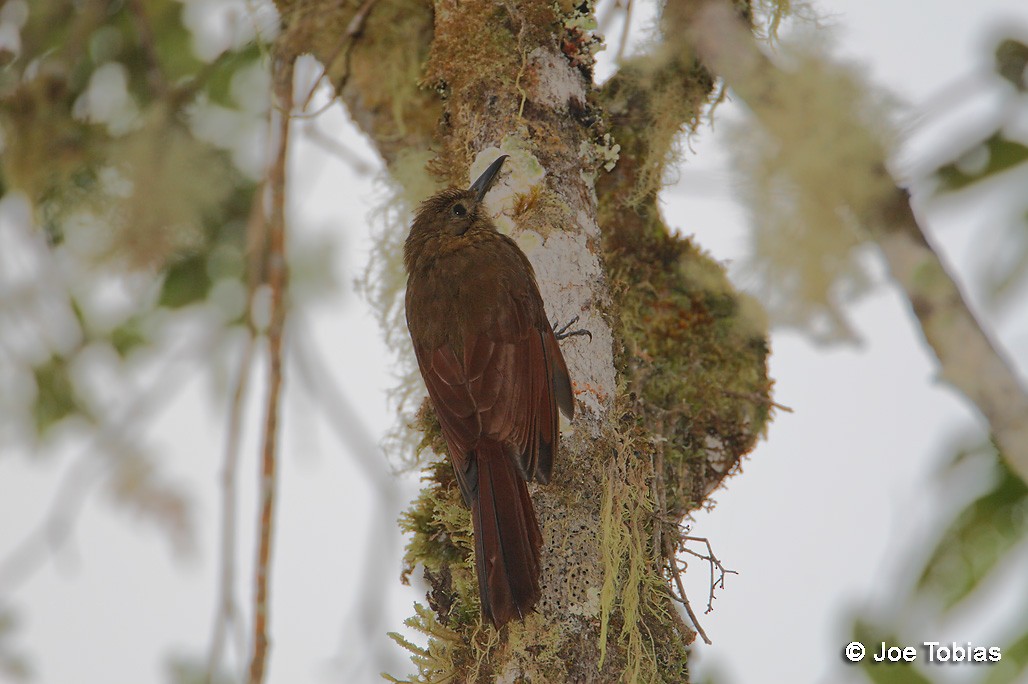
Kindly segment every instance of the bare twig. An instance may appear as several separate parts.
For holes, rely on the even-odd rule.
[[[377,0],[365,0],[348,24],[342,40],[336,50],[325,64],[319,77],[311,87],[301,107],[302,117],[315,117],[321,114],[334,100],[330,100],[329,105],[311,114],[306,113],[316,91],[340,57],[345,59],[343,76],[337,91],[342,91],[342,85],[348,80],[350,65],[350,55],[356,40],[362,35],[369,14]]]
[[[679,567],[676,557],[674,548],[669,538],[665,535],[663,547],[665,560],[670,573],[678,589],[678,596],[671,592],[671,597],[683,605],[698,634],[707,645],[713,644],[706,634],[692,608],[687,596],[681,577],[684,568]]]
[[[738,574],[738,572],[726,568],[714,553],[708,538],[684,535],[680,538],[682,543],[680,547],[682,551],[707,562],[710,569],[710,588],[706,613],[713,612],[713,601],[716,597],[714,592],[716,588],[725,589],[724,581],[727,574]],[[684,544],[688,541],[703,542],[707,549],[707,555],[701,554],[690,549]],[[715,578],[715,567],[720,574]]]
[[[205,684],[210,684],[216,676],[221,663],[223,648],[231,626],[242,627],[235,597],[235,567],[237,486],[236,478],[241,442],[244,399],[247,394],[249,373],[252,366],[257,330],[253,318],[253,304],[256,291],[266,278],[268,250],[268,223],[264,201],[267,182],[263,180],[255,189],[248,219],[245,242],[247,301],[245,316],[247,336],[230,405],[222,477],[222,510],[219,558],[219,595],[205,673]],[[240,654],[246,646],[239,646]]]
[[[260,527],[255,574],[253,637],[249,677],[250,684],[261,684],[264,680],[269,642],[269,579],[277,470],[276,466],[279,414],[283,378],[282,348],[286,314],[285,292],[287,285],[287,268],[285,254],[285,190],[290,114],[293,104],[293,88],[294,58],[276,55],[273,65],[274,91],[281,109],[272,112],[273,129],[277,136],[276,152],[268,172],[268,186],[270,193],[270,218],[268,225],[267,283],[271,291],[271,317],[267,332],[269,355],[269,384],[265,409],[260,482]]]
[[[653,463],[653,486],[659,513],[653,518],[654,535],[653,540],[655,553],[659,553],[678,589],[678,595],[668,587],[669,596],[683,605],[697,633],[707,645],[712,643],[706,634],[693,611],[680,576],[685,568],[678,565],[675,548],[670,535],[663,533],[664,524],[672,524],[667,515],[666,489],[664,482],[664,459],[663,447],[661,443],[656,450]],[[658,434],[662,432],[662,424],[657,429]],[[678,529],[677,523],[673,528]]]
[[[768,397],[757,392],[740,392],[727,389],[722,389],[723,394],[736,398],[749,400],[755,403],[762,404],[792,414],[795,410],[790,407],[780,404],[772,400]]]
[[[633,0],[626,0],[624,11],[625,15],[624,23],[618,45],[618,48],[615,57],[615,63],[620,64],[623,58],[627,43],[630,30],[633,7]]]

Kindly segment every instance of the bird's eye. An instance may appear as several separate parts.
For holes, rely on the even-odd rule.
[[[458,217],[462,217],[466,215],[467,211],[466,207],[462,204],[459,203],[452,206],[452,214]]]

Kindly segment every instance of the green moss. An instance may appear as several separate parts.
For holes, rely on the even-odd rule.
[[[410,508],[402,514],[399,523],[402,530],[410,535],[404,558],[402,577],[405,582],[418,564],[423,565],[427,580],[432,587],[430,602],[441,623],[451,628],[478,626],[480,609],[474,562],[474,539],[470,512],[464,504],[449,459],[434,457],[426,465],[422,479],[426,483]],[[417,414],[413,428],[420,430],[422,439],[417,448],[418,458],[428,448],[435,454],[445,454],[446,450],[435,414],[426,400]]]
[[[625,285],[618,291],[625,350],[619,361],[645,423],[659,429],[664,462],[669,514],[680,517],[700,504],[753,446],[766,427],[769,415],[771,383],[767,375],[766,323],[759,307],[747,296],[734,290],[720,265],[703,253],[688,239],[655,232],[641,232],[632,246],[620,245],[607,257],[613,280]]]

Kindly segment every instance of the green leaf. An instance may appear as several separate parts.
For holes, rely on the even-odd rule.
[[[135,348],[145,345],[148,341],[142,331],[138,319],[132,318],[111,331],[110,336],[110,342],[120,357],[124,358]]]
[[[231,85],[233,77],[240,69],[245,68],[261,58],[260,46],[255,43],[250,43],[241,50],[233,52],[227,52],[218,57],[216,61],[211,64],[207,73],[204,91],[213,103],[232,109],[237,109],[238,105],[231,96]]]
[[[1028,145],[1007,138],[998,130],[991,137],[968,149],[956,159],[938,168],[935,173],[940,182],[939,192],[951,192],[959,190],[1009,169],[1028,160]]]
[[[148,0],[144,5],[155,39],[154,48],[165,77],[170,83],[177,83],[180,79],[191,77],[204,68],[203,62],[197,57],[193,48],[194,34],[181,22],[185,4],[177,0]]]
[[[158,304],[173,309],[183,307],[205,299],[211,289],[212,283],[208,274],[205,255],[194,255],[178,262],[169,267],[161,291]]]
[[[37,390],[37,394],[33,412],[37,434],[42,434],[53,425],[67,416],[81,412],[68,373],[67,361],[54,357],[46,363],[33,369]]]
[[[945,610],[949,610],[973,592],[1004,556],[1023,539],[1028,529],[1028,485],[1011,472],[1003,460],[996,455],[996,479],[991,489],[970,504],[961,512],[942,536],[927,563],[917,587],[917,592],[930,593],[941,598]]]
[[[982,684],[1013,684],[1024,681],[1024,676],[1028,671],[1028,628],[1022,635],[1010,644],[1002,647],[1002,660],[989,668],[989,673]]]
[[[1000,42],[995,51],[995,67],[998,74],[1011,83],[1021,92],[1028,90],[1028,49],[1028,45],[1013,39],[1007,39]]]

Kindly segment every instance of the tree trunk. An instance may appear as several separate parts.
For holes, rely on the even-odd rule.
[[[753,446],[769,416],[766,328],[760,307],[733,290],[720,267],[685,239],[672,235],[659,215],[655,198],[677,134],[698,120],[714,81],[685,50],[658,49],[625,65],[601,90],[592,85],[593,55],[599,48],[591,2],[536,0],[442,0],[433,6],[417,0],[280,2],[284,28],[278,47],[288,53],[311,52],[320,60],[355,121],[370,137],[412,203],[440,185],[465,186],[500,151],[509,155],[509,173],[489,196],[500,227],[515,238],[532,261],[550,318],[566,323],[573,317],[592,334],[562,342],[577,399],[576,418],[565,432],[551,484],[531,487],[544,538],[541,600],[535,613],[498,631],[480,622],[470,521],[446,460],[433,459],[426,471],[426,487],[402,522],[411,535],[407,573],[420,566],[430,586],[428,605],[407,623],[430,636],[428,650],[410,645],[418,671],[414,681],[525,681],[542,682],[687,681],[687,646],[696,635],[677,610],[674,577],[682,517],[700,505]],[[424,406],[417,421],[432,452],[446,454],[434,418]]]

